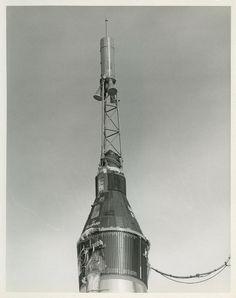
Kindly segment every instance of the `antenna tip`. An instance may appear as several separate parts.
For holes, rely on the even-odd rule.
[[[108,20],[106,16],[105,19],[105,28],[106,38],[108,34],[108,30],[107,26]]]

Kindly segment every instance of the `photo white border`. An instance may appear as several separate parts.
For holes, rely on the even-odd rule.
[[[6,269],[6,176],[6,143],[7,115],[6,111],[7,106],[6,73],[6,7],[9,6],[227,6],[231,7],[231,288],[230,292],[224,293],[151,293],[140,294],[136,293],[128,294],[106,294],[106,297],[138,297],[135,295],[143,295],[151,297],[159,297],[163,298],[170,297],[192,298],[190,297],[203,298],[236,298],[236,276],[235,267],[236,263],[235,259],[236,243],[236,218],[235,220],[236,206],[235,199],[236,195],[235,186],[236,174],[235,170],[236,160],[235,156],[236,148],[236,99],[236,83],[235,60],[236,46],[235,42],[236,38],[236,23],[235,19],[236,13],[234,0],[230,1],[216,0],[171,0],[140,0],[136,1],[126,0],[91,0],[89,1],[75,0],[1,0],[0,5],[0,80],[1,84],[0,93],[0,211],[0,298],[4,297],[13,298],[26,298],[30,297],[41,298],[52,297],[69,298],[81,296],[92,297],[99,294],[66,293],[26,292],[6,292],[5,287]]]

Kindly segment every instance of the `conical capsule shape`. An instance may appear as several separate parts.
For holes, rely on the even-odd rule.
[[[78,261],[80,270],[79,279],[80,291],[85,292],[146,292],[149,266],[148,259],[149,242],[144,236],[137,221],[126,197],[126,179],[117,166],[116,168],[108,165],[100,169],[95,181],[96,189],[96,197],[82,233],[77,245],[78,257]]]

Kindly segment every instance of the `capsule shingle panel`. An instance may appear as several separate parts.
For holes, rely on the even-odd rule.
[[[125,195],[118,191],[110,191],[105,193],[100,201],[95,200],[95,202],[92,206],[92,209],[85,225],[83,232],[92,225],[100,228],[116,227],[123,228],[127,228],[139,233],[142,234],[140,227],[132,211],[128,201]],[[98,210],[100,212],[94,212]],[[96,206],[99,205],[99,208]],[[93,216],[96,215],[96,217]]]
[[[137,278],[142,281],[147,285],[147,281],[148,261],[146,256],[145,258],[145,252],[148,248],[149,243],[142,238],[134,234],[121,231],[106,231],[102,232],[98,232],[96,235],[92,235],[90,239],[83,241],[78,244],[78,255],[84,246],[88,248],[92,246],[92,244],[101,239],[104,245],[102,249],[102,254],[104,258],[105,266],[105,270],[101,273],[104,275],[124,275],[131,276]],[[85,271],[82,270],[80,276],[80,282],[85,275]]]

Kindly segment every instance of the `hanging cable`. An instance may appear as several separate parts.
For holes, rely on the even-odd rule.
[[[162,274],[162,276],[170,280],[178,283],[187,284],[193,284],[202,283],[207,281],[213,278],[222,272],[227,266],[224,266],[222,269],[212,276],[203,280],[191,282],[186,282],[174,279]]]
[[[169,274],[162,272],[152,267],[150,268],[164,277],[172,281],[180,283],[188,284],[192,284],[201,283],[211,279],[221,273],[225,268],[230,266],[229,262],[230,258],[230,255],[225,263],[224,261],[224,264],[215,269],[208,272],[202,273],[198,273],[194,275],[185,276],[181,276]],[[190,282],[186,282],[177,280],[175,279],[186,279],[199,278],[203,278],[213,274],[214,272],[215,274],[209,277],[199,281]]]

